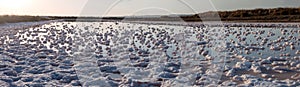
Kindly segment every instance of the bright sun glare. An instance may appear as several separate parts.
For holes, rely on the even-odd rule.
[[[0,8],[5,8],[14,9],[18,9],[23,7],[28,4],[30,0],[0,0]]]

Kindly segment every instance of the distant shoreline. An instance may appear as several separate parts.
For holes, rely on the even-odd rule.
[[[11,23],[27,22],[31,22],[44,21],[53,20],[52,18],[39,16],[31,16],[17,15],[4,15],[0,16],[0,24]]]
[[[120,21],[124,20],[129,21],[178,21],[190,22],[215,21],[229,22],[230,23],[235,22],[254,23],[252,22],[267,23],[265,22],[279,23],[300,22],[300,8],[272,8],[268,9],[257,9],[247,10],[225,11],[221,11],[213,12],[213,11],[196,14],[184,15],[180,15],[176,16],[172,15],[150,16],[135,16],[113,17],[87,17],[65,16],[26,16],[10,15],[6,15],[0,16],[0,24],[7,23],[28,22],[42,21],[53,20],[77,21],[108,21]]]

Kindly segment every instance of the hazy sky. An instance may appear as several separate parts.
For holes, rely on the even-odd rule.
[[[0,0],[0,15],[6,14],[29,15],[51,15],[74,16],[97,16],[106,15],[110,16],[127,15],[146,15],[167,14],[178,14],[197,13],[209,11],[224,10],[248,9],[259,8],[264,8],[287,7],[300,7],[300,0]]]

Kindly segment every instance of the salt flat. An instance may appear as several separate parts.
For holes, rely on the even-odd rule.
[[[28,28],[16,30],[12,32],[4,32],[7,34],[1,34],[0,41],[0,85],[7,86],[98,86],[102,87],[107,86],[132,86],[136,87],[161,86],[300,86],[300,47],[299,38],[300,28],[298,23],[227,23],[215,25],[208,25],[193,23],[184,25],[182,24],[169,24],[114,22],[50,22],[38,27]],[[19,28],[21,26],[13,25],[13,27]]]

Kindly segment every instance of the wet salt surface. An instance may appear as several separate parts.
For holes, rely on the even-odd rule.
[[[224,24],[225,27],[215,26],[192,26],[148,24],[129,23],[99,22],[55,22],[38,27],[19,30],[0,37],[0,61],[0,85],[7,86],[102,86],[202,86],[300,86],[300,57],[299,38],[300,29],[298,28],[299,24],[270,24],[274,27],[242,27],[244,24],[240,24],[240,26],[230,27],[239,24]],[[291,25],[294,27],[286,27],[285,25]]]

